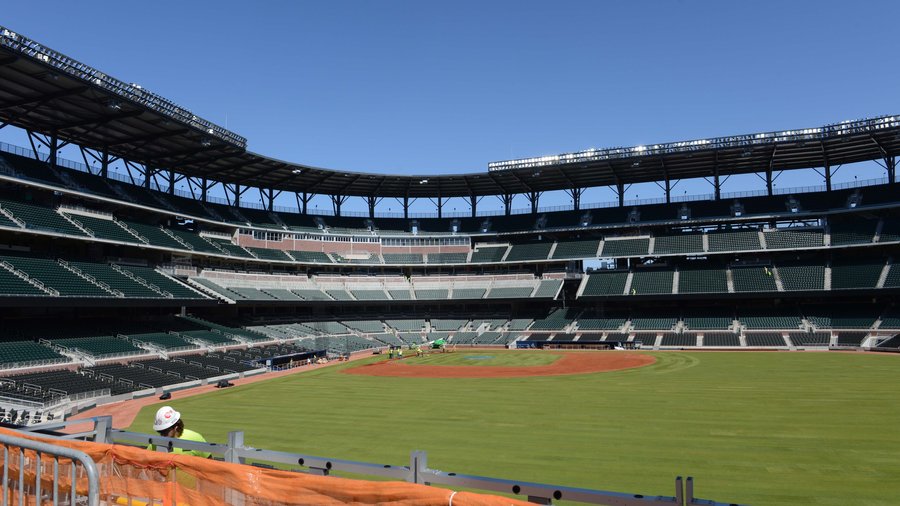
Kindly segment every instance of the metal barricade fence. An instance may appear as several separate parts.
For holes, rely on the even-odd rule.
[[[160,452],[171,452],[175,448],[205,452],[234,465],[249,464],[266,468],[284,468],[305,473],[323,476],[347,473],[360,476],[374,476],[418,484],[471,489],[492,493],[509,494],[527,498],[528,503],[549,504],[559,500],[601,505],[630,506],[738,506],[731,503],[695,498],[693,478],[675,478],[675,494],[671,496],[636,494],[494,478],[441,471],[428,467],[427,454],[422,451],[411,451],[409,465],[387,465],[379,463],[359,462],[297,453],[267,450],[245,445],[243,432],[231,432],[226,443],[197,442],[114,429],[111,417],[103,416],[74,423],[94,422],[93,429],[66,435],[61,439],[84,440],[100,443],[123,444],[143,448],[153,444]],[[96,491],[97,469],[88,456],[79,452],[44,444],[39,451],[50,453],[55,452],[62,456],[78,453],[82,458],[86,474],[93,479],[90,490]],[[62,421],[48,423],[24,429],[28,431],[61,429],[73,423]],[[12,438],[30,445],[38,445],[31,441]],[[4,485],[8,481],[4,473]],[[5,500],[0,506],[7,506]]]
[[[42,442],[0,434],[0,443],[3,453],[2,482],[2,495],[0,506],[39,504],[67,505],[86,504],[90,506],[99,506],[100,491],[98,470],[92,459],[83,452]],[[86,481],[87,487],[80,486]]]

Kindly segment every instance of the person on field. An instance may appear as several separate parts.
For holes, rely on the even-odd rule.
[[[153,426],[154,430],[164,437],[181,439],[196,442],[206,442],[202,435],[194,431],[185,428],[184,423],[180,413],[170,406],[164,406],[157,411]],[[177,454],[182,454],[202,457],[203,458],[211,458],[211,453],[195,450],[186,450],[175,447],[170,452]],[[147,449],[155,450],[155,446],[151,444]]]

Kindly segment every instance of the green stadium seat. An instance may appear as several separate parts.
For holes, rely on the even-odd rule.
[[[598,252],[600,240],[582,240],[580,241],[562,241],[558,242],[552,256],[553,259],[571,259],[596,258]]]
[[[655,237],[654,242],[654,254],[672,254],[699,253],[703,252],[703,235],[698,233],[686,233],[675,235],[660,235]]]
[[[607,238],[603,244],[602,251],[599,256],[602,257],[622,257],[647,256],[649,249],[649,238],[621,239],[615,239]]]
[[[674,275],[674,271],[668,270],[646,269],[648,270],[636,270],[633,274],[630,295],[667,294],[671,294],[673,285]]]
[[[776,267],[785,291],[816,290],[824,290],[825,265],[796,264],[778,264]]]
[[[751,266],[749,267],[731,267],[732,275],[735,292],[773,292],[777,291],[777,287],[773,268],[769,266]]]
[[[427,263],[432,264],[462,264],[466,263],[468,253],[427,253]]]
[[[703,268],[692,267],[679,269],[678,293],[725,293],[728,291],[726,273],[725,269],[711,267]]]
[[[497,247],[491,246],[476,246],[476,249],[472,252],[471,263],[495,263],[500,262],[504,255],[505,255],[508,248],[507,246],[501,246]]]
[[[741,231],[717,231],[707,233],[709,252],[761,250],[762,246],[759,239],[759,233],[755,230],[745,230]]]
[[[3,199],[0,199],[0,208],[7,210],[17,218],[25,223],[26,228],[43,231],[82,237],[87,235],[54,210],[41,206]]]
[[[585,287],[582,293],[582,297],[617,295],[623,295],[628,275],[626,271],[593,271],[588,275]]]

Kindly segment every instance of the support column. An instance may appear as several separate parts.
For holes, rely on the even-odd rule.
[[[105,178],[109,177],[108,176],[108,170],[110,162],[110,158],[107,145],[106,147],[105,145],[101,154],[101,166],[100,175]]]
[[[437,199],[437,209],[438,219],[442,218],[442,213],[443,201],[442,197],[438,196]]]
[[[295,192],[295,196],[298,202],[298,206],[304,215],[308,214],[308,204],[311,200],[311,198],[316,194],[312,194],[305,192],[301,193]]]
[[[584,191],[584,188],[572,188],[565,191],[572,199],[573,207],[575,211],[580,210],[581,197]]]
[[[242,193],[243,193],[240,189],[240,185],[235,183],[234,188],[234,199],[233,203],[234,207],[240,207],[240,198]]]
[[[50,150],[50,154],[49,161],[52,167],[57,167],[57,152],[59,148],[58,136],[56,132],[52,132],[50,139],[50,144],[49,148]]]
[[[617,180],[616,188],[617,186],[618,199],[619,207],[624,207],[624,199],[625,189],[624,184],[621,180]]]
[[[409,204],[410,204],[408,195],[404,196],[402,204],[403,209],[403,213],[404,219],[408,219],[409,217]]]
[[[207,200],[208,182],[206,178],[202,178],[201,183],[201,201],[203,202],[207,202]]]
[[[341,206],[349,197],[345,196],[335,195],[331,195],[334,213],[336,217],[341,217]]]
[[[513,194],[504,194],[498,197],[504,205],[504,212],[508,217],[511,213],[511,209],[513,198]]]
[[[885,157],[885,164],[888,176],[889,183],[896,183],[896,157]]]
[[[714,200],[721,200],[721,182],[719,174],[718,168],[716,166],[714,176]]]
[[[372,196],[370,196],[366,197],[366,201],[367,199],[369,218],[374,220],[375,215],[376,197]]]
[[[471,217],[474,218],[476,217],[476,213],[478,198],[474,195],[470,195],[470,197]]]
[[[149,166],[145,165],[144,172],[144,179],[143,186],[148,189],[151,188],[151,179],[155,173],[155,169]]]
[[[671,203],[671,185],[670,178],[666,175],[664,183],[665,187],[664,188],[666,202],[667,204]]]
[[[175,172],[171,170],[169,171],[168,172],[168,184],[169,182],[168,192],[170,195],[174,194],[175,190],[176,179]]]
[[[539,206],[539,200],[542,192],[538,192],[532,191],[527,196],[530,204],[531,210],[531,214],[537,214]]]
[[[826,161],[824,168],[824,174],[826,189],[829,193],[832,189],[832,174],[830,166]]]
[[[766,171],[766,176],[765,178],[767,190],[767,195],[772,197],[773,193],[773,172],[770,166]]]

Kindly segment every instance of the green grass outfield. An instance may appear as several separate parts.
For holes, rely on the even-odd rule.
[[[895,505],[900,503],[900,405],[899,399],[900,356],[887,354],[796,352],[653,352],[658,362],[645,368],[584,375],[497,379],[428,379],[384,378],[339,374],[340,369],[360,365],[355,362],[202,395],[170,402],[183,413],[188,427],[200,431],[208,440],[225,442],[228,430],[245,430],[247,445],[338,458],[404,465],[412,449],[428,450],[430,467],[447,471],[653,495],[673,495],[675,475],[694,476],[697,497],[759,505]],[[156,406],[143,409],[131,429],[149,433]]]

